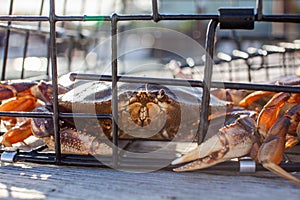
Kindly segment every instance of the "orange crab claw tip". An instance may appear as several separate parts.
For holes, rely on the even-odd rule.
[[[296,177],[292,175],[283,169],[278,165],[274,163],[270,162],[266,162],[262,163],[263,167],[267,169],[275,174],[277,174],[277,175],[300,184],[300,179],[299,179]]]

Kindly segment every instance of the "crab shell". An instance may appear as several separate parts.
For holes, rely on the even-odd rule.
[[[119,138],[143,138],[159,140],[171,140],[175,138],[184,138],[189,141],[194,139],[197,131],[199,120],[201,106],[202,90],[198,88],[179,86],[168,86],[149,84],[119,83],[117,88],[118,94],[118,116]],[[101,82],[89,82],[81,85],[59,97],[59,111],[64,112],[102,114],[112,114],[112,92],[111,83]],[[83,130],[91,135],[98,136],[104,133],[105,136],[112,137],[112,123],[111,119],[99,119],[93,119],[72,118],[63,119],[63,126],[70,127],[74,127],[78,130]],[[210,113],[222,112],[226,112],[226,110],[231,104],[211,96],[210,106],[209,109]]]

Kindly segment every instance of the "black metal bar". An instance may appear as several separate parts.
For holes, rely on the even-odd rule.
[[[124,76],[117,76],[117,81],[121,82],[136,83],[140,83],[159,84],[170,85],[189,86],[197,86],[201,87],[203,86],[202,81],[192,80],[187,80],[189,81],[184,80],[167,78],[158,78],[144,77]],[[112,76],[106,75],[88,74],[74,73],[70,73],[70,80],[74,81],[75,80],[87,80],[106,81],[112,81]]]
[[[61,118],[92,118],[92,119],[96,117],[98,119],[112,119],[112,115],[110,114],[97,114],[81,113],[60,113],[59,116]]]
[[[219,11],[220,15],[219,19],[220,29],[246,29],[250,30],[254,29],[254,24],[255,20],[254,9],[252,8],[220,8]]]
[[[218,20],[220,15],[200,14],[159,14],[159,20]],[[281,22],[292,23],[299,23],[300,18],[300,14],[273,14],[271,15],[262,15],[261,20],[256,17],[255,21],[268,22],[276,22],[283,23]],[[56,21],[97,21],[101,20],[106,21],[111,21],[111,16],[89,16],[85,15],[83,16],[56,16]],[[25,16],[17,15],[15,16],[5,15],[0,16],[0,21],[9,21],[7,22],[16,21],[49,21],[49,17],[45,16]],[[153,15],[118,15],[118,21],[139,20],[153,20]]]
[[[214,15],[202,14],[201,15],[197,14],[182,14],[178,15],[164,14],[159,14],[159,20],[209,20],[213,19],[218,20],[219,16],[218,15]],[[57,16],[57,21],[100,21],[98,20],[105,21],[112,21],[111,16],[91,16],[85,15],[83,16]],[[147,21],[153,20],[153,15],[142,14],[140,15],[118,15],[118,21],[130,21],[128,20],[137,21],[144,21],[149,20]]]
[[[244,62],[246,62],[247,67],[248,81],[251,82],[252,81],[251,70],[251,64],[250,64],[248,59]]]
[[[51,76],[53,87],[53,121],[54,125],[55,143],[55,155],[56,153],[55,161],[58,166],[61,162],[61,151],[60,136],[59,119],[58,98],[58,82],[57,61],[57,56],[56,35],[56,23],[55,4],[55,0],[50,0],[50,11],[49,15],[50,29],[50,55],[52,71],[52,78]]]
[[[7,111],[5,112],[1,111],[0,113],[0,117],[3,116],[14,117],[39,118],[52,118],[53,116],[53,112],[27,112],[11,111]],[[61,113],[60,111],[59,116],[59,117],[64,118],[95,118],[95,117],[99,119],[111,119],[113,115],[109,114],[99,114],[81,113]]]
[[[154,22],[158,22],[160,19],[160,15],[158,9],[158,4],[157,0],[152,0],[152,14],[153,20]]]
[[[211,81],[211,87],[214,88],[236,89],[257,90],[265,91],[284,92],[300,93],[300,87],[298,86],[275,85],[269,84],[246,83],[230,82],[223,82]],[[117,76],[117,80],[120,82],[139,83],[159,84],[166,85],[190,86],[195,87],[203,87],[203,82],[198,80],[190,80],[186,79],[184,80],[177,79],[157,78],[143,77],[123,76]],[[84,80],[107,81],[111,81],[112,77],[108,75],[86,74],[74,73],[70,73],[70,80]]]
[[[52,112],[45,112],[41,113],[37,112],[21,112],[13,111],[3,112],[4,111],[0,112],[0,116],[17,117],[24,117],[41,118],[51,118],[52,116]]]
[[[286,62],[287,52],[285,51],[282,55],[282,67],[284,72],[284,76],[288,75],[287,74],[287,66]]]
[[[219,16],[217,15],[209,15],[201,14],[203,15],[195,14],[184,14],[174,15],[160,14],[160,20],[218,20],[219,18]]]
[[[68,44],[69,42],[68,47],[67,57],[68,61],[68,71],[71,71],[72,61],[72,56],[74,48],[74,38],[72,35],[69,39]]]
[[[0,15],[0,21],[6,21],[10,22],[15,21],[27,21],[31,22],[44,21],[49,21],[49,18],[45,16],[26,16],[16,15],[12,16],[8,15],[6,16],[2,15],[1,17]]]
[[[170,14],[159,14],[159,20],[219,20],[219,15],[199,14],[178,14],[174,15]],[[279,14],[275,15],[273,14],[271,15],[262,15],[261,20],[256,17],[255,21],[266,22],[274,22],[283,23],[281,22],[290,23],[299,23],[300,18],[300,14]],[[89,16],[85,15],[83,16],[56,16],[56,21],[97,21],[101,20],[106,21],[111,21],[111,16]],[[39,21],[49,21],[49,17],[45,16],[25,16],[17,15],[19,16],[2,15],[0,17],[0,21],[6,21],[10,22],[15,21],[30,21],[34,22]],[[140,20],[144,21],[145,20],[153,20],[153,15],[118,15],[118,21]]]
[[[29,36],[30,35],[29,32],[26,32],[25,38],[25,42],[23,50],[23,57],[22,66],[21,75],[21,79],[24,79],[25,69],[25,62],[27,55],[28,46]]]
[[[263,12],[263,0],[257,0],[256,3],[256,8],[257,16],[256,20],[262,20]]]
[[[80,14],[83,14],[86,6],[86,2],[82,0],[81,3],[81,7],[80,5],[81,11],[80,9]],[[82,24],[80,23],[78,23],[77,28],[77,33],[80,33],[82,30]]]
[[[212,87],[218,88],[222,87],[230,89],[237,89],[256,90],[266,91],[281,92],[285,92],[300,93],[300,87],[296,86],[292,87],[287,86],[283,86],[268,84],[261,84],[247,83],[243,83],[225,82],[212,82]]]
[[[64,16],[65,14],[66,16],[66,9],[67,5],[66,7],[67,3],[67,0],[64,0],[63,5],[63,11],[62,11]],[[61,26],[63,29],[65,25],[65,21],[62,21]]]
[[[268,60],[267,56],[262,56],[261,59],[261,67],[265,69],[266,79],[267,80],[269,80],[269,71],[267,65],[268,67]]]
[[[50,69],[50,59],[51,49],[50,45],[51,41],[50,42],[50,37],[46,37],[46,41],[48,45],[47,46],[47,54],[46,56],[47,60],[46,73],[46,77],[49,77]]]
[[[43,11],[44,5],[44,0],[41,0],[40,10],[39,15],[40,16],[41,16]],[[39,31],[41,28],[41,21],[39,21],[38,26]]]
[[[5,80],[6,72],[7,61],[8,55],[9,44],[10,34],[10,29],[8,29],[6,30],[5,45],[3,53],[3,58],[2,69],[1,80]],[[10,0],[9,13],[9,15],[12,15],[13,9],[13,0]],[[11,24],[11,22],[8,22],[7,24],[8,28]]]
[[[214,45],[216,28],[219,22],[216,20],[211,20],[208,26],[206,38],[206,43],[205,50],[206,48],[205,61],[204,77],[203,82],[203,92],[202,97],[201,108],[207,108],[209,107],[210,99],[211,79],[212,77],[213,65]],[[208,123],[209,109],[201,109],[200,114],[200,122],[198,126],[198,144],[202,143],[204,139],[208,129]]]
[[[93,156],[79,155],[68,155],[62,154],[63,159],[61,163],[63,165],[81,166],[98,167],[106,167],[110,162],[110,156],[101,156],[101,159],[97,159]],[[16,155],[15,160],[16,161],[31,162],[39,164],[55,164],[55,154],[51,153],[45,153],[32,151],[30,152],[20,152]],[[147,168],[153,167],[153,164],[158,164],[159,167],[161,162],[166,162],[162,159],[155,159],[157,158],[150,159],[145,162],[145,158],[140,160],[136,159],[131,160],[131,158],[122,158],[123,162],[121,164],[122,169],[126,167],[133,169],[134,168]],[[216,165],[199,171],[199,172],[215,170],[224,170],[240,172],[240,163],[237,161],[227,161]],[[281,163],[278,165],[288,172],[292,172],[300,170],[300,162],[290,162],[288,163]],[[256,171],[267,171],[260,164],[256,164]],[[169,170],[167,169],[172,169],[177,166],[168,165],[164,169]],[[98,161],[101,160],[102,162]]]
[[[218,15],[214,15],[202,14],[203,15],[195,14],[182,14],[178,15],[164,14],[160,14],[159,16],[160,20],[208,20],[213,19],[217,20],[219,17]],[[106,21],[111,21],[111,17],[109,16],[90,16],[84,15],[86,16],[57,16],[56,22],[57,21],[97,21],[101,19],[101,20]],[[20,16],[22,15],[15,16],[4,15],[0,16],[0,21],[30,21],[34,22],[39,21],[49,21],[49,18],[45,16]],[[153,16],[144,14],[142,15],[119,15],[119,21],[138,20],[153,20]]]
[[[228,63],[229,69],[229,81],[233,81],[233,63],[231,62]]]
[[[298,14],[273,14],[271,15],[262,15],[262,16],[261,20],[257,20],[259,21],[266,22],[276,22],[283,23],[281,22],[290,23],[299,23],[300,21],[299,22],[300,18],[300,15]]]
[[[118,144],[118,124],[117,126],[118,118],[118,94],[117,85],[118,65],[118,40],[117,29],[118,17],[117,13],[112,15],[111,28],[111,50],[112,54],[111,58],[112,70],[112,114],[113,118],[112,122],[113,142],[114,146],[113,147],[113,167],[116,168],[118,167],[118,159],[119,155]]]

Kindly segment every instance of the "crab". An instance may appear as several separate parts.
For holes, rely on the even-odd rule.
[[[284,177],[299,183],[299,179],[286,172],[278,166],[285,148],[286,134],[295,122],[299,122],[298,112],[300,108],[298,103],[282,116],[273,117],[264,129],[259,121],[264,115],[269,116],[275,115],[289,97],[288,93],[278,93],[288,96],[282,99],[276,95],[265,106],[260,113],[258,119],[254,113],[243,110],[235,112],[234,116],[226,120],[226,125],[215,135],[202,144],[195,150],[172,162],[176,166],[190,161],[189,164],[175,168],[174,171],[185,171],[205,168],[227,160],[249,154],[267,169]],[[118,114],[117,119],[119,139],[131,139],[135,138],[157,140],[195,141],[199,120],[199,115],[201,107],[201,89],[189,87],[166,86],[154,84],[125,84],[118,83]],[[101,153],[101,149],[105,147],[103,140],[112,138],[112,121],[109,117],[97,119],[96,115],[94,119],[70,118],[60,118],[60,128],[61,150],[64,153],[96,154]],[[59,96],[59,112],[103,114],[112,114],[112,95],[110,83],[96,81],[82,84]],[[55,149],[53,123],[51,118],[32,118],[30,125],[23,123],[26,130],[30,129],[33,135],[43,140],[50,149]],[[227,115],[232,107],[231,103],[217,99],[211,96],[210,107],[210,120]],[[50,112],[52,107],[36,107],[35,112]],[[17,129],[24,128],[21,124]],[[263,129],[265,134],[260,134]]]
[[[38,82],[32,81],[16,80],[14,81],[6,81],[0,83],[0,101],[2,101],[2,105],[0,105],[0,111],[3,112],[13,111],[18,112],[32,112],[35,108],[45,104],[49,104],[52,103],[52,85],[43,81]],[[11,147],[15,143],[20,142],[24,142],[25,139],[29,137],[32,133],[29,127],[31,123],[29,118],[24,118],[6,117],[2,116],[4,117],[0,117],[8,131],[3,135],[2,142],[3,146]],[[59,85],[59,93],[66,93],[67,89]]]
[[[279,165],[282,160],[283,153],[286,148],[290,148],[299,142],[293,135],[300,135],[299,131],[300,113],[299,94],[292,94],[284,92],[277,93],[271,92],[258,91],[248,95],[244,99],[239,102],[239,106],[248,106],[260,98],[271,95],[268,101],[259,111],[258,117],[254,117],[249,115],[240,115],[237,119],[220,129],[217,134],[198,146],[197,148],[174,160],[171,164],[179,166],[173,171],[189,171],[206,168],[219,163],[232,159],[249,155],[266,169],[282,177],[286,178],[300,184],[300,179],[291,175],[281,168]],[[283,84],[287,85],[292,85],[300,83],[294,80]],[[285,105],[287,111],[281,111]]]
[[[194,141],[198,126],[201,103],[201,89],[182,86],[180,87],[149,84],[118,83],[118,119],[117,123],[119,128],[118,135],[118,139],[132,139],[163,140]],[[112,121],[109,117],[104,119],[91,118],[87,119],[79,118],[66,118],[60,117],[60,127],[61,149],[63,153],[96,154],[101,151],[100,148],[103,140],[112,138]],[[106,115],[112,113],[112,100],[111,83],[101,82],[97,81],[80,84],[66,93],[59,96],[59,111],[63,113],[79,113],[102,114]],[[33,135],[43,140],[50,149],[54,149],[54,138],[53,123],[51,118],[32,118],[30,125],[26,124],[20,126],[12,130],[12,134],[23,128],[31,130]],[[214,113],[216,117],[233,105],[229,102],[223,101],[212,96],[210,106],[210,113]],[[35,108],[34,112],[51,112],[51,106],[44,106]]]

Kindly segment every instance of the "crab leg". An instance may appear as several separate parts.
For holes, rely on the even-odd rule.
[[[74,129],[66,128],[64,128],[60,130],[60,135],[61,151],[62,153],[75,154],[97,155],[111,155],[112,153],[112,148],[107,144],[103,141],[101,141],[97,138],[94,136],[89,135],[83,132],[78,131]],[[51,137],[46,137],[40,138],[48,147],[48,148],[53,150],[55,149],[55,145],[54,136],[49,136]]]
[[[51,84],[41,81],[39,83],[30,81],[9,81],[7,82],[0,82],[0,101],[6,99],[10,99],[1,105],[0,106],[0,112],[8,112],[13,111],[22,112],[30,112],[35,108],[42,105],[42,101],[46,104],[52,102],[52,94],[53,88]],[[14,143],[22,141],[31,135],[30,125],[28,125],[28,120],[20,125],[11,129],[10,128],[17,124],[17,118],[11,117],[1,116],[0,120],[4,120],[4,124],[7,129],[10,129],[7,133],[4,134],[4,140],[1,142],[6,146],[12,146]],[[61,86],[59,86],[59,94],[65,93],[68,89]]]
[[[285,113],[283,117],[279,118],[269,130],[266,138],[259,150],[257,159],[263,166],[263,167],[280,176],[296,182],[300,184],[300,179],[293,176],[281,168],[278,164],[281,162],[284,150],[285,150],[286,135],[290,125],[292,117],[300,110],[300,104],[298,104]]]
[[[102,155],[107,154],[112,155],[112,149],[109,145],[105,143],[108,140],[102,137],[101,140],[97,137],[90,135],[83,131],[78,131],[75,129],[65,127],[60,129],[60,137],[61,151],[62,153],[85,154],[95,155],[96,154],[100,154]],[[34,136],[42,140],[48,147],[50,149],[54,150],[55,148],[54,131],[53,126],[53,122],[52,118],[32,118],[31,123],[31,129]],[[33,112],[50,112],[48,108],[42,106],[36,108]]]
[[[192,161],[192,162],[180,167],[174,169],[174,171],[189,171],[193,170],[206,168],[233,158],[244,156],[250,152],[252,146],[255,141],[254,132],[255,134],[255,121],[251,118],[247,116],[243,116],[239,118],[232,124],[224,127],[219,130],[218,134],[212,137],[205,142],[200,145],[194,150],[179,158],[173,161],[172,164],[175,165],[184,163]]]
[[[11,98],[16,96],[17,95],[17,91],[12,87],[7,87],[7,86],[5,87],[0,85],[0,100],[3,100]]]
[[[0,112],[13,111],[31,111],[38,105],[37,100],[36,98],[30,95],[25,95],[27,96],[18,97],[15,99],[9,101],[1,105],[0,106]],[[14,126],[16,123],[16,118],[10,117],[0,117],[0,119],[9,121],[11,123],[10,125]]]
[[[275,124],[276,120],[277,120],[280,114],[281,109],[285,104],[286,102],[293,103],[299,103],[300,101],[300,95],[298,94],[293,94],[281,92],[273,96],[269,101],[264,107],[260,113],[258,117],[257,122],[259,127],[259,131],[265,138],[267,134],[272,125]],[[295,132],[296,131],[296,127],[291,125],[290,130]],[[295,141],[291,140],[289,140],[293,143]],[[287,133],[289,132],[288,130]]]
[[[250,91],[245,90],[241,90],[225,89],[218,88],[211,91],[211,94],[218,98],[222,100],[231,102],[235,105],[239,105],[239,103],[245,96],[249,95]]]
[[[8,131],[3,135],[2,144],[7,147],[11,147],[12,145],[13,144],[19,142],[24,142],[25,139],[32,135],[31,126],[31,121],[32,120],[28,119],[25,121],[18,127],[13,128]]]
[[[20,95],[25,95],[30,94],[30,88],[38,83],[30,81],[9,81],[7,82],[0,82],[0,100],[4,100],[7,99]]]
[[[16,99],[9,101],[8,102],[1,105],[0,107],[0,111],[30,111],[34,109],[36,105],[35,104],[37,100],[36,98],[30,95],[26,95],[26,96],[19,97]]]
[[[280,92],[282,93],[278,93],[272,97],[269,101],[264,107],[260,113],[258,117],[257,121],[259,128],[260,133],[264,136],[266,136],[267,133],[271,126],[274,124],[278,117],[281,109],[287,101],[291,96],[291,95],[292,94],[288,93]]]
[[[248,106],[254,102],[262,98],[263,97],[265,97],[269,95],[272,95],[276,92],[264,91],[256,91],[252,93],[247,96],[242,100],[239,102],[239,106],[243,107],[247,107]]]

